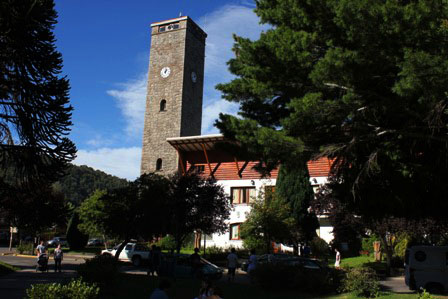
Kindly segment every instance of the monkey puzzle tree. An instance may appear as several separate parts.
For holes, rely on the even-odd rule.
[[[58,222],[60,213],[49,214],[45,212],[61,205],[60,196],[52,196],[48,186],[62,175],[68,163],[75,158],[76,150],[75,145],[65,136],[70,132],[72,108],[69,104],[69,84],[66,78],[60,76],[62,65],[62,56],[56,49],[53,31],[57,17],[52,0],[6,0],[0,2],[0,182],[2,186],[0,190],[0,210],[7,215],[11,225],[23,227],[34,218],[41,219],[41,223],[51,223]],[[18,198],[24,198],[27,205],[10,203],[11,193]],[[27,218],[26,212],[33,217]],[[49,189],[46,191],[35,191]]]
[[[75,158],[76,149],[74,145],[66,136],[69,132],[70,121],[72,108],[69,104],[69,84],[66,78],[60,76],[62,65],[62,56],[56,49],[53,31],[56,22],[57,14],[52,0],[5,0],[0,3],[0,160],[2,180],[5,180],[5,170],[11,170],[13,180],[22,183],[30,183],[36,180],[54,181],[62,174],[67,164]]]

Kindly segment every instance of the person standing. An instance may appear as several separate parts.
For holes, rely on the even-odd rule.
[[[56,249],[55,248],[53,255],[54,253],[55,271],[56,272],[62,272],[62,269],[61,265],[63,258],[63,252],[59,243]]]
[[[335,268],[338,269],[340,268],[340,263],[341,257],[340,253],[336,247],[335,249],[336,256],[335,263]]]
[[[153,260],[155,256],[156,247],[157,247],[154,243],[151,247],[151,249],[149,255],[149,261],[148,270],[147,274],[153,276],[154,276],[154,272],[155,272],[153,264]]]
[[[39,260],[39,258],[42,254],[46,254],[46,250],[47,250],[45,246],[44,245],[44,241],[40,241],[40,243],[36,248],[36,254],[38,258]]]
[[[248,272],[250,277],[251,282],[253,282],[253,272],[256,268],[257,264],[257,256],[255,254],[255,249],[252,249],[249,258]]]
[[[190,256],[190,264],[192,268],[192,275],[193,277],[197,277],[199,274],[199,273],[201,266],[201,259],[199,253],[199,248],[195,248],[194,251],[195,252],[191,255]]]
[[[238,263],[238,255],[237,257],[235,248],[232,248],[230,253],[227,257],[228,265],[228,281],[232,281],[233,282],[235,278],[235,274]]]

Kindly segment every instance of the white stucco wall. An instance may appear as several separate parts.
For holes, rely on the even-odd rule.
[[[264,186],[275,186],[276,182],[276,179],[254,179],[252,180],[222,180],[217,182],[223,186],[226,193],[230,195],[232,187],[256,187],[256,195],[258,198],[260,191],[264,192]],[[236,248],[242,247],[242,240],[230,240],[230,232],[220,235],[215,233],[212,237],[213,240],[206,240],[206,247],[215,246],[227,248],[235,247]],[[229,225],[237,223],[242,223],[246,220],[246,216],[249,212],[251,208],[249,204],[238,204],[233,206],[231,211],[230,218],[227,222]],[[328,226],[325,216],[320,216],[319,219],[320,224],[322,218],[322,224],[318,231],[317,230],[318,235],[328,243],[333,239],[332,227]],[[325,177],[311,177],[310,181],[314,188],[326,183],[328,179]]]

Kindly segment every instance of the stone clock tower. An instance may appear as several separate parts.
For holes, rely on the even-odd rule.
[[[179,169],[179,163],[176,151],[165,139],[172,137],[201,135],[202,102],[204,74],[205,41],[207,34],[187,16],[178,18],[151,24],[151,43],[144,130],[141,169],[141,174],[155,171],[164,174],[169,174]]]

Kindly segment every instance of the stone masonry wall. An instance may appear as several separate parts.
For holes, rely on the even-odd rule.
[[[166,175],[177,171],[179,164],[176,150],[169,145],[166,139],[172,137],[199,135],[201,130],[202,100],[203,71],[204,59],[205,37],[202,42],[198,39],[192,41],[190,26],[189,19],[179,21],[180,29],[159,33],[158,26],[152,27],[152,32],[149,69],[142,153],[141,174],[156,171],[156,159],[162,159],[162,169],[160,173]],[[160,73],[163,67],[169,67],[171,71],[167,78],[162,78]],[[193,87],[191,79],[191,72],[194,69],[199,79]],[[165,111],[160,111],[160,103],[163,99],[167,102]],[[192,54],[197,52],[203,54]]]

